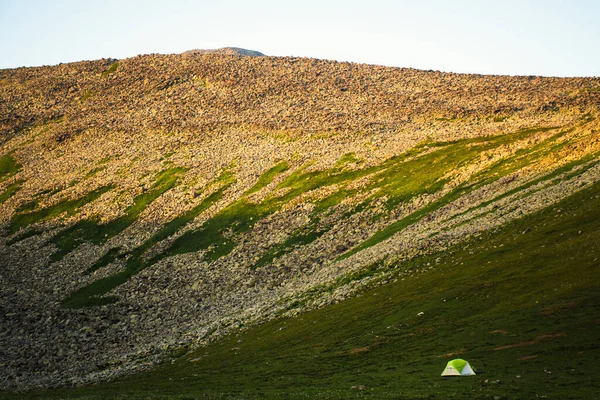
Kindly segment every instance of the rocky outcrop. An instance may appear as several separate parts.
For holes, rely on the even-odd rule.
[[[224,47],[226,48],[214,49],[197,49],[189,50],[183,53],[184,54],[192,55],[193,54],[213,54],[228,55],[251,56],[255,57],[258,56],[266,56],[262,53],[254,50],[250,50],[236,47]]]

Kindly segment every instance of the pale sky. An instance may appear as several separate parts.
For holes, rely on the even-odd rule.
[[[275,56],[299,56],[424,69],[491,74],[562,76],[600,76],[600,0],[530,0],[478,0],[400,1],[373,0],[353,1],[301,0],[293,2],[281,0],[214,0],[210,1],[160,0],[131,1],[123,0],[0,0],[0,68],[43,65],[102,58],[124,58],[147,53],[177,53],[196,48],[243,47]]]

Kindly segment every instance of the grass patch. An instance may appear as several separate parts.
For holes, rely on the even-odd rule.
[[[496,162],[484,170],[475,175],[472,180],[476,183],[475,187],[480,187],[519,170],[523,168],[534,164],[564,148],[575,143],[572,139],[564,139],[566,135],[572,131],[572,129],[567,130],[561,130],[542,141],[529,148],[523,148],[518,150],[513,154]],[[532,130],[521,131],[525,134],[550,131],[559,128],[539,128]],[[524,139],[521,133],[517,139]]]
[[[391,237],[395,234],[401,231],[407,227],[417,222],[427,215],[465,194],[469,190],[469,186],[461,186],[445,195],[439,199],[408,215],[389,225],[346,253],[337,258],[336,261],[339,261],[349,257],[365,249],[373,246]]]
[[[91,178],[100,172],[106,169],[107,167],[106,165],[102,165],[91,170],[84,176],[84,179],[88,179]]]
[[[83,273],[86,275],[88,275],[101,268],[113,262],[117,259],[119,255],[120,247],[110,249],[102,256],[91,266]]]
[[[286,187],[305,187],[305,191],[333,184],[341,184],[341,189],[315,202],[315,213],[320,213],[337,205],[342,201],[360,192],[376,192],[362,202],[362,207],[357,207],[354,211],[363,210],[369,203],[378,198],[385,197],[387,209],[393,209],[400,203],[424,194],[432,194],[440,190],[448,180],[443,178],[447,173],[476,159],[482,151],[495,147],[507,140],[504,135],[492,138],[472,139],[438,143],[425,142],[403,155],[389,159],[380,165],[362,169],[344,171],[343,167],[349,162],[355,162],[353,155],[347,155],[330,170],[305,173],[301,170],[291,175],[279,186]],[[345,258],[363,249],[385,240],[429,213],[464,194],[467,188],[462,186],[435,202],[392,224],[340,258]],[[290,247],[287,242],[271,250],[261,258],[255,267],[264,266]],[[373,176],[361,189],[348,189],[347,184],[366,175]],[[534,132],[520,133],[526,136]],[[293,237],[289,239],[293,245],[295,241]],[[316,234],[314,240],[324,231]],[[311,233],[308,237],[314,237]]]
[[[356,154],[353,152],[349,153],[347,153],[342,156],[336,163],[333,168],[343,168],[349,164],[359,163],[361,160],[357,158]]]
[[[80,99],[81,102],[85,101],[96,95],[96,92],[90,89],[86,89]]]
[[[76,223],[72,226],[62,231],[52,238],[52,243],[57,246],[57,251],[54,252],[51,258],[54,262],[61,259],[67,254],[84,242],[90,242],[96,244],[100,244],[117,235],[130,226],[146,208],[150,203],[177,184],[180,174],[187,170],[181,167],[176,167],[161,171],[156,176],[153,185],[146,191],[133,199],[133,204],[126,209],[124,215],[116,219],[105,224],[100,224],[94,220],[82,220]]]
[[[134,251],[134,255],[128,259],[125,271],[93,283],[81,289],[64,301],[67,307],[78,307],[96,304],[96,300],[146,267],[166,257],[187,253],[204,251],[204,261],[211,262],[229,254],[237,246],[237,237],[253,228],[256,222],[274,213],[299,196],[328,186],[337,185],[336,190],[324,197],[307,198],[315,204],[311,223],[306,227],[292,234],[287,240],[267,251],[252,268],[260,268],[296,247],[310,244],[331,228],[325,227],[316,228],[319,215],[336,206],[343,200],[362,193],[371,193],[357,210],[363,209],[375,200],[384,197],[389,210],[420,195],[437,193],[449,181],[448,174],[479,159],[482,152],[493,149],[518,139],[524,139],[536,133],[555,128],[535,128],[507,135],[442,142],[424,142],[402,155],[388,159],[379,165],[349,169],[347,164],[359,162],[354,154],[346,154],[330,169],[309,171],[310,163],[289,174],[260,204],[249,201],[248,196],[266,187],[277,176],[290,168],[284,160],[261,175],[255,184],[239,199],[229,204],[199,227],[188,231],[177,237],[165,251],[147,260],[143,259],[143,253],[159,241],[174,234],[190,221],[219,199],[234,179],[229,170],[225,171],[218,180],[228,182],[185,215],[178,217],[164,226],[155,236]],[[502,163],[492,164],[493,174],[479,176],[475,183],[462,184],[436,201],[391,224],[341,257],[347,257],[388,238],[432,212],[458,198],[491,179],[497,179],[513,170],[514,166],[505,169]],[[75,230],[66,237],[57,256],[61,257],[76,246],[79,239],[87,237],[80,231]],[[368,177],[365,183],[359,187],[349,188],[355,180]],[[498,166],[502,167],[501,173],[497,173]],[[526,161],[533,162],[535,157]],[[94,230],[103,233],[103,229]]]
[[[259,177],[258,181],[244,194],[249,195],[259,191],[265,187],[270,183],[271,183],[276,176],[288,170],[289,169],[289,165],[286,161],[282,161],[277,164]]]
[[[327,184],[327,179],[330,171],[323,171],[304,173],[302,167],[292,179],[286,179],[279,187],[286,185],[294,186],[291,191],[279,197],[270,197],[258,204],[248,201],[248,195],[256,192],[269,184],[276,176],[289,168],[287,162],[280,162],[260,176],[255,185],[251,188],[238,200],[230,204],[197,229],[186,232],[175,240],[167,250],[149,260],[143,260],[142,254],[157,242],[173,234],[215,202],[221,198],[224,192],[235,180],[228,169],[216,180],[224,185],[204,200],[186,215],[177,218],[169,223],[152,238],[135,251],[128,261],[125,271],[95,282],[75,292],[63,302],[64,306],[72,308],[95,305],[102,295],[125,282],[133,275],[163,258],[177,254],[207,250],[204,257],[208,261],[212,261],[230,253],[237,244],[230,235],[245,232],[251,228],[255,222],[278,210],[289,201],[303,193],[307,187],[316,188]],[[76,245],[75,241],[83,237],[81,231],[74,231],[65,238],[65,251],[58,252],[62,256]],[[333,173],[345,174],[337,167]]]
[[[229,253],[236,245],[231,236],[248,231],[255,222],[280,209],[284,204],[305,193],[328,186],[339,185],[340,189],[324,198],[315,200],[315,213],[320,213],[339,204],[343,200],[361,192],[376,192],[369,197],[367,202],[385,196],[388,209],[392,209],[402,202],[408,201],[416,196],[435,193],[443,187],[447,180],[443,178],[446,174],[478,158],[481,152],[551,128],[538,128],[521,131],[514,134],[439,143],[423,143],[405,154],[390,159],[379,165],[348,170],[344,167],[359,160],[352,154],[344,155],[332,168],[324,170],[307,171],[310,163],[293,172],[278,185],[277,189],[289,189],[285,194],[279,196],[269,195],[261,204],[253,204],[243,198],[229,205],[199,229],[187,232],[176,240],[166,254],[170,255],[207,250],[206,260],[214,260]],[[445,196],[439,201],[394,224],[367,241],[360,249],[366,248],[392,235],[427,214],[455,199],[466,191],[467,187],[460,187],[449,195]],[[291,247],[284,243],[265,254],[254,267],[265,265]],[[348,189],[347,185],[356,180],[369,175],[373,177],[360,189]],[[263,176],[270,177],[279,167],[275,167]],[[261,188],[266,185],[256,183]]]
[[[109,68],[102,73],[102,77],[103,77],[107,76],[116,72],[119,67],[120,64],[119,61],[116,61],[111,64]]]
[[[284,242],[277,245],[267,251],[252,267],[252,269],[257,269],[263,267],[279,257],[287,253],[293,249],[310,244],[330,230],[328,228],[324,229],[316,229],[313,223],[307,227],[300,230],[286,239]]]
[[[432,194],[441,189],[447,181],[440,178],[450,171],[465,165],[478,158],[481,152],[495,148],[514,140],[523,139],[535,133],[548,131],[557,128],[534,128],[507,135],[503,135],[489,138],[466,139],[452,142],[445,146],[442,151],[438,150],[389,169],[382,174],[384,178],[379,182],[385,194],[388,198],[388,207],[392,207],[403,201],[409,201],[414,195]],[[349,257],[365,249],[373,246],[389,238],[431,213],[464,195],[474,190],[499,179],[536,162],[567,145],[569,141],[559,142],[569,131],[561,131],[531,148],[518,150],[515,154],[507,157],[493,164],[473,177],[471,181],[460,185],[444,196],[407,216],[392,223],[337,259],[341,260]],[[404,177],[406,183],[398,179],[399,176]]]
[[[598,163],[599,162],[589,162],[596,158],[600,154],[590,154],[578,160],[572,161],[550,172],[505,192],[497,196],[490,200],[484,201],[460,213],[453,216],[450,220],[455,219],[476,209],[483,208],[502,199],[526,190],[533,186],[543,182],[551,182],[560,175],[569,172],[563,179],[569,179],[577,174],[581,174]],[[586,163],[590,164],[578,170],[574,170],[575,167],[585,164]],[[477,218],[488,213],[486,212],[473,218]],[[466,223],[472,219],[469,219],[460,224]]]
[[[29,229],[21,232],[16,235],[12,238],[7,241],[7,245],[10,246],[16,243],[24,240],[31,237],[36,236],[43,233],[44,231],[40,229],[41,230],[35,229]]]
[[[22,165],[12,157],[11,153],[8,153],[0,158],[0,182],[1,182],[18,173],[22,169]]]
[[[1,193],[0,194],[0,205],[4,203],[11,197],[19,191],[21,187],[24,182],[24,180],[18,180],[7,186],[5,190]]]
[[[95,200],[99,197],[113,188],[113,186],[103,186],[79,198],[71,200],[65,200],[53,205],[39,210],[14,214],[9,225],[9,233],[11,234],[15,233],[21,229],[25,228],[31,224],[45,221],[56,218],[63,214],[70,216],[75,214],[83,206]]]
[[[88,306],[105,304],[118,300],[113,295],[108,301],[103,295],[125,282],[132,276],[136,274],[148,266],[154,264],[165,256],[160,254],[148,260],[143,259],[144,253],[157,243],[174,234],[223,197],[223,193],[236,181],[229,170],[225,170],[210,186],[214,184],[221,185],[218,189],[203,199],[200,203],[184,214],[175,218],[164,226],[150,238],[133,251],[126,264],[125,270],[112,276],[106,277],[80,289],[72,294],[63,301],[63,306],[70,308],[78,308]],[[102,267],[114,261],[117,251],[106,255],[95,263],[90,272]]]
[[[232,236],[245,232],[252,228],[255,222],[281,209],[282,206],[305,192],[344,181],[348,181],[362,172],[348,171],[342,171],[342,167],[335,167],[329,170],[306,172],[307,166],[301,168],[291,174],[278,185],[277,189],[289,189],[285,194],[278,196],[270,195],[262,202],[258,204],[250,202],[246,196],[262,188],[272,181],[276,175],[288,169],[287,163],[282,162],[264,173],[253,187],[247,191],[243,197],[227,206],[197,230],[187,232],[176,240],[171,247],[167,250],[166,255],[171,255],[208,250],[205,256],[207,260],[215,260],[230,253],[236,244]]]

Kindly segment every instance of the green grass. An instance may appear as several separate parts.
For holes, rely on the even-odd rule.
[[[465,186],[461,186],[445,195],[439,199],[427,205],[389,225],[385,228],[377,232],[368,239],[363,242],[346,253],[340,256],[337,260],[342,260],[351,256],[365,249],[373,246],[391,237],[395,234],[401,231],[407,227],[417,222],[427,215],[456,199],[463,195],[467,190]]]
[[[7,245],[10,246],[16,243],[26,239],[30,237],[36,236],[43,233],[44,231],[40,229],[41,230],[35,229],[29,229],[20,232],[12,238],[11,239],[7,241]]]
[[[283,242],[269,249],[252,267],[252,269],[260,268],[270,263],[277,258],[289,252],[295,248],[307,245],[313,242],[330,230],[326,228],[317,229],[315,221],[306,227],[300,229],[289,237]]]
[[[356,163],[360,163],[361,161],[356,155],[354,152],[350,152],[352,153],[347,153],[342,156],[336,163],[334,166],[336,168],[342,168],[348,165],[349,164]]]
[[[106,169],[107,167],[106,165],[102,165],[100,166],[95,168],[91,170],[85,175],[84,179],[88,179],[94,176],[100,172]]]
[[[83,273],[88,275],[101,268],[111,263],[119,257],[120,247],[110,249],[102,256],[91,266]]]
[[[114,220],[104,224],[100,224],[94,220],[82,220],[78,222],[54,236],[51,241],[57,246],[57,250],[53,254],[51,258],[54,262],[61,259],[67,254],[84,242],[90,242],[96,244],[100,244],[117,235],[130,226],[146,208],[150,203],[177,184],[180,176],[187,169],[180,167],[175,167],[164,170],[158,173],[155,178],[152,186],[147,190],[133,199],[133,204],[126,209],[124,215]]]
[[[344,302],[294,317],[276,320],[224,338],[204,348],[147,372],[110,383],[81,388],[31,392],[6,398],[165,399],[217,398],[222,399],[342,399],[360,398],[381,399],[522,399],[537,398],[560,399],[594,399],[600,391],[596,368],[600,352],[598,336],[600,233],[600,183],[546,209],[438,254],[424,256],[390,267],[399,280],[369,290]],[[468,360],[478,369],[479,376],[450,379],[439,376],[448,360],[458,357]],[[364,391],[352,389],[355,385],[365,385]]]
[[[95,200],[103,194],[112,189],[112,186],[104,186],[88,193],[80,198],[69,200],[64,200],[51,206],[34,211],[18,213],[14,214],[9,225],[9,233],[12,234],[27,227],[31,224],[45,221],[56,218],[63,214],[70,216],[75,214],[83,206]]]
[[[10,153],[0,157],[0,182],[5,180],[19,172],[22,168],[22,165],[12,157]]]
[[[80,99],[80,101],[85,101],[89,99],[94,96],[95,96],[96,92],[90,89],[86,89]],[[115,69],[116,71],[116,68]]]
[[[254,223],[279,210],[290,201],[304,193],[322,187],[349,180],[367,172],[361,171],[344,171],[342,166],[337,166],[332,169],[326,170],[306,172],[306,166],[293,172],[277,186],[278,189],[287,188],[288,192],[279,196],[269,195],[260,203],[254,203],[248,200],[248,195],[260,190],[273,180],[275,176],[287,170],[287,163],[282,162],[267,171],[258,179],[257,183],[240,198],[227,206],[198,229],[187,232],[176,240],[166,252],[165,256],[208,250],[204,258],[210,261],[215,260],[230,253],[236,245],[235,241],[224,234],[229,231],[234,234],[240,234],[247,231],[253,227]]]
[[[474,176],[473,180],[477,182],[477,187],[480,187],[519,170],[523,168],[534,164],[549,155],[573,143],[573,141],[563,139],[571,130],[559,130],[558,132],[551,135],[546,139],[530,147],[519,149],[515,153],[496,162],[484,170]],[[551,129],[545,129],[546,132]]]
[[[102,73],[103,78],[104,77],[107,76],[116,72],[120,64],[119,61],[115,61],[117,62],[112,63],[108,69]]]
[[[567,180],[576,175],[581,174],[599,163],[597,159],[600,154],[596,153],[594,154],[590,154],[577,160],[571,161],[560,167],[550,172],[507,191],[490,200],[484,201],[460,213],[453,216],[450,220],[454,219],[474,210],[477,209],[483,208],[502,199],[526,190],[533,186],[543,182],[545,183],[542,188],[551,183],[555,182],[562,173],[566,175],[560,180]],[[474,218],[478,218],[491,212],[491,210],[465,220],[460,225],[465,224]],[[578,170],[574,168],[587,164]],[[525,194],[521,194],[516,200],[521,198]]]
[[[449,171],[465,165],[478,158],[481,152],[502,146],[512,140],[523,139],[535,133],[549,131],[557,128],[536,128],[521,131],[516,133],[488,138],[461,140],[449,143],[443,148],[385,171],[385,179],[379,182],[383,188],[387,188],[386,193],[388,206],[394,206],[401,202],[410,200],[414,195],[431,194],[441,189],[447,181],[439,179]],[[513,154],[494,163],[473,177],[468,183],[463,183],[439,199],[412,213],[390,224],[337,259],[341,260],[384,241],[427,215],[474,190],[508,175],[534,163],[568,145],[573,141],[560,141],[569,131],[559,131],[531,148],[521,149]],[[405,183],[397,178],[400,176],[407,178]]]
[[[186,214],[176,218],[168,223],[156,234],[136,250],[128,260],[124,271],[91,283],[75,292],[63,301],[63,306],[71,308],[77,308],[105,303],[102,296],[114,288],[122,284],[135,274],[163,258],[173,255],[204,250],[208,250],[205,257],[209,261],[217,259],[227,254],[235,247],[236,243],[223,235],[229,228],[238,233],[244,232],[252,227],[254,222],[279,209],[289,198],[277,198],[258,204],[253,203],[248,200],[248,196],[267,186],[278,175],[284,172],[289,168],[287,162],[280,162],[260,176],[255,184],[238,200],[230,204],[196,230],[188,231],[176,239],[166,251],[148,260],[143,259],[144,252],[158,242],[172,235],[221,198],[224,193],[235,180],[228,168],[215,182],[222,185],[218,190],[214,192]],[[68,253],[84,235],[74,229],[73,234],[68,234],[65,246],[66,250],[59,253],[61,256]],[[106,258],[96,268],[102,267],[113,260]],[[295,196],[299,195],[302,191],[296,191]]]
[[[215,260],[229,253],[236,245],[235,241],[223,235],[229,230],[237,234],[248,231],[255,222],[278,210],[287,201],[280,198],[271,198],[258,204],[249,201],[248,196],[260,190],[272,182],[276,176],[286,171],[289,167],[286,161],[282,161],[262,174],[254,185],[239,199],[231,203],[196,230],[188,231],[174,241],[170,248],[165,252],[164,256],[205,250],[209,250],[205,256],[207,260]]]
[[[313,198],[315,206],[309,227],[293,234],[285,241],[268,250],[251,268],[260,268],[296,247],[310,244],[330,228],[324,227],[312,233],[320,214],[336,206],[342,201],[361,192],[375,192],[366,200],[366,204],[385,195],[387,208],[392,209],[401,203],[423,194],[437,192],[447,183],[446,174],[477,159],[482,152],[550,128],[526,130],[508,135],[436,143],[424,142],[402,155],[394,157],[376,166],[348,168],[349,164],[356,164],[360,161],[352,153],[344,155],[332,168],[309,171],[310,163],[294,171],[275,188],[288,190],[281,195],[270,194],[260,203],[252,203],[247,196],[264,188],[277,176],[290,168],[284,160],[261,175],[255,184],[239,199],[231,203],[198,228],[186,232],[180,236],[162,253],[148,260],[143,260],[142,254],[157,242],[172,235],[205,209],[205,202],[198,205],[196,209],[170,222],[153,238],[136,250],[134,256],[130,257],[125,270],[85,286],[68,297],[63,304],[68,307],[80,307],[98,304],[104,294],[128,280],[131,276],[161,259],[178,254],[204,251],[204,260],[211,262],[229,254],[237,245],[236,237],[252,228],[256,222],[279,210],[286,204],[303,194],[337,184],[337,190],[324,198]],[[387,238],[471,189],[470,185],[464,185],[414,213],[390,225],[342,257],[346,257]],[[60,247],[53,259],[59,259],[77,246],[82,239],[100,243],[84,231],[97,232],[101,240],[105,231],[89,221],[82,221],[54,241]],[[357,179],[370,176],[370,180],[360,188],[349,189],[348,185]],[[206,199],[206,207],[222,197],[222,192],[215,192]],[[102,267],[113,260],[107,258],[96,267]],[[232,176],[228,175],[219,179],[232,180]]]
[[[7,200],[19,191],[21,187],[24,182],[24,180],[19,180],[14,182],[7,186],[5,190],[1,193],[0,194],[0,205],[7,201]]]
[[[272,182],[275,177],[280,174],[288,170],[289,166],[286,161],[282,161],[270,169],[262,175],[259,178],[253,187],[249,189],[246,193],[246,195],[249,195],[259,191]]]
[[[125,270],[97,281],[74,292],[63,301],[63,305],[68,308],[78,308],[88,306],[105,304],[119,300],[115,297],[101,297],[109,291],[125,282],[132,276],[136,274],[148,266],[154,264],[166,255],[160,254],[148,260],[143,259],[144,253],[157,243],[174,234],[223,197],[223,193],[236,181],[228,168],[209,185],[220,185],[220,187],[205,198],[197,205],[183,215],[177,217],[165,225],[155,234],[132,252],[126,264]],[[85,272],[90,273],[113,262],[117,256],[119,249],[111,249]]]

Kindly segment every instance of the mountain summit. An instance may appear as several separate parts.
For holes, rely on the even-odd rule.
[[[212,54],[229,55],[252,56],[264,56],[264,54],[260,52],[253,50],[249,50],[241,48],[235,47],[223,47],[225,48],[213,49],[194,49],[186,51],[182,54]]]

